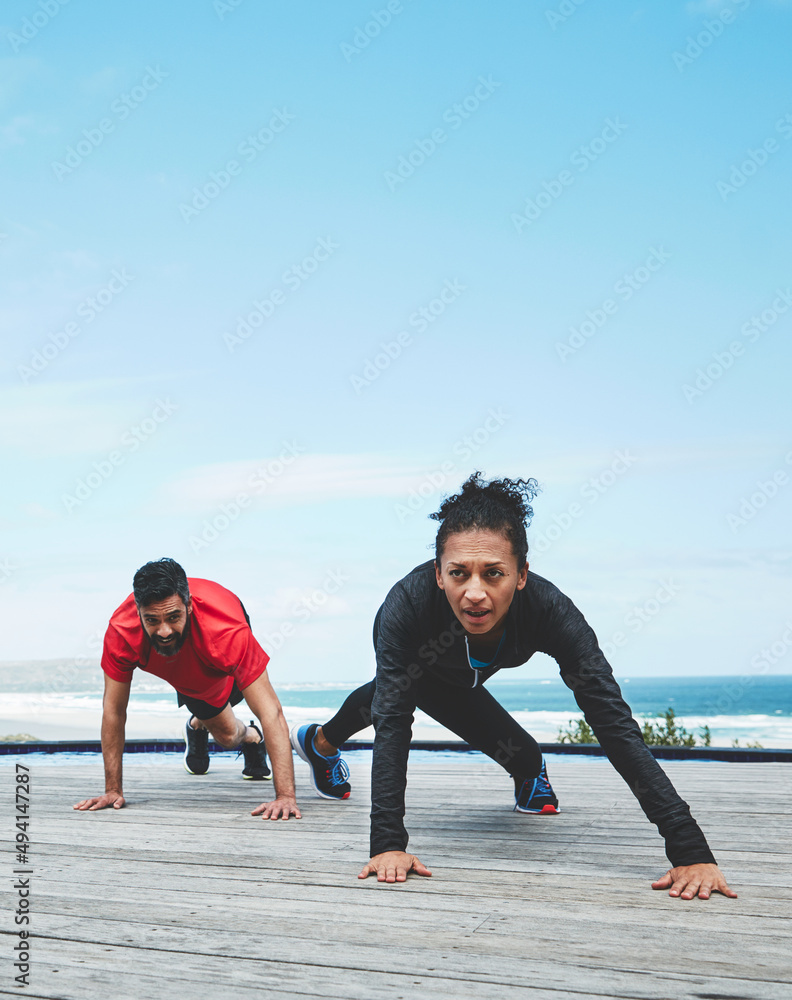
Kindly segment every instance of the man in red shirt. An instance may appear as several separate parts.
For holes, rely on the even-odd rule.
[[[122,787],[122,761],[127,707],[134,670],[138,668],[167,680],[177,691],[179,704],[187,707],[192,714],[185,727],[185,769],[194,774],[204,774],[209,767],[208,734],[225,749],[239,749],[246,759],[242,777],[258,780],[268,777],[265,744],[272,762],[276,799],[253,810],[251,814],[273,819],[301,816],[296,802],[292,756],[287,724],[279,701],[265,672],[269,658],[253,636],[244,607],[234,594],[212,581],[187,577],[181,565],[167,558],[145,564],[134,575],[133,592],[113,614],[106,633],[101,664],[105,675],[101,737],[105,771],[105,794],[76,803],[75,809],[92,811],[108,807],[121,808],[125,803]],[[262,726],[245,726],[232,710],[243,698]]]

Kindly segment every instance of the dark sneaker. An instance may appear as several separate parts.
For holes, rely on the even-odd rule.
[[[197,775],[203,775],[208,771],[210,761],[208,747],[208,732],[204,729],[193,729],[190,724],[190,718],[185,725],[185,749],[183,758],[185,770],[189,773]]]
[[[249,780],[262,780],[271,779],[271,772],[267,762],[265,743],[261,732],[251,719],[250,727],[256,730],[261,738],[260,743],[243,743],[240,747],[238,753],[244,756],[245,764],[242,773],[243,778]]]
[[[560,812],[558,801],[547,778],[546,764],[543,760],[539,776],[532,779],[520,779],[515,776],[515,811],[537,814],[546,813],[556,814]]]
[[[300,727],[295,726],[290,733],[291,744],[297,754],[310,765],[312,782],[318,795],[322,797],[334,799],[346,799],[350,797],[351,787],[348,781],[349,773],[346,765],[339,753],[332,757],[326,757],[318,753],[314,746],[313,740],[318,728],[317,723]]]

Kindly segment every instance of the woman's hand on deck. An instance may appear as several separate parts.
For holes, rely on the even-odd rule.
[[[685,899],[691,899],[698,895],[700,899],[709,899],[711,892],[718,892],[730,898],[736,898],[737,894],[728,885],[722,873],[716,864],[708,863],[702,863],[691,865],[674,867],[658,880],[652,884],[652,888],[657,890],[669,888],[669,895]]]
[[[431,876],[431,871],[414,855],[400,851],[388,851],[372,857],[358,875],[358,879],[365,879],[371,874],[376,874],[378,882],[401,882],[405,881],[410,871],[422,876]]]

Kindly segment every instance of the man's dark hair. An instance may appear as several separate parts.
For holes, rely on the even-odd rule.
[[[179,596],[186,606],[190,598],[188,583],[184,569],[173,558],[163,558],[156,561],[150,561],[136,571],[133,580],[133,593],[137,607],[143,607],[165,600],[175,594]]]
[[[511,543],[518,567],[522,568],[527,560],[528,544],[525,530],[533,515],[533,510],[529,503],[541,491],[536,479],[512,480],[507,478],[486,482],[481,479],[482,473],[477,471],[464,482],[459,493],[445,499],[439,510],[428,516],[442,523],[436,537],[436,559],[439,566],[447,538],[454,533],[473,530],[490,530],[501,532]]]

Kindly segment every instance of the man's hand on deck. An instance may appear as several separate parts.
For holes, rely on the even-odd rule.
[[[270,802],[263,803],[251,812],[251,816],[256,816],[261,815],[262,819],[268,819],[275,820],[279,819],[288,820],[293,814],[296,819],[301,818],[301,812],[294,797],[281,796]]]
[[[432,876],[431,871],[414,855],[400,851],[388,851],[372,857],[358,875],[358,879],[365,879],[371,874],[376,874],[378,882],[401,882],[405,881],[410,871],[422,876]]]
[[[125,804],[125,799],[121,793],[117,792],[110,792],[103,795],[83,800],[73,806],[73,809],[84,811],[93,811],[111,807],[118,809],[122,808]]]
[[[685,899],[693,899],[697,894],[700,899],[707,900],[712,892],[719,892],[728,897],[736,899],[737,895],[728,885],[722,873],[716,864],[708,863],[701,863],[692,865],[680,866],[671,869],[663,876],[652,884],[652,888],[658,890],[669,888],[669,895]]]

